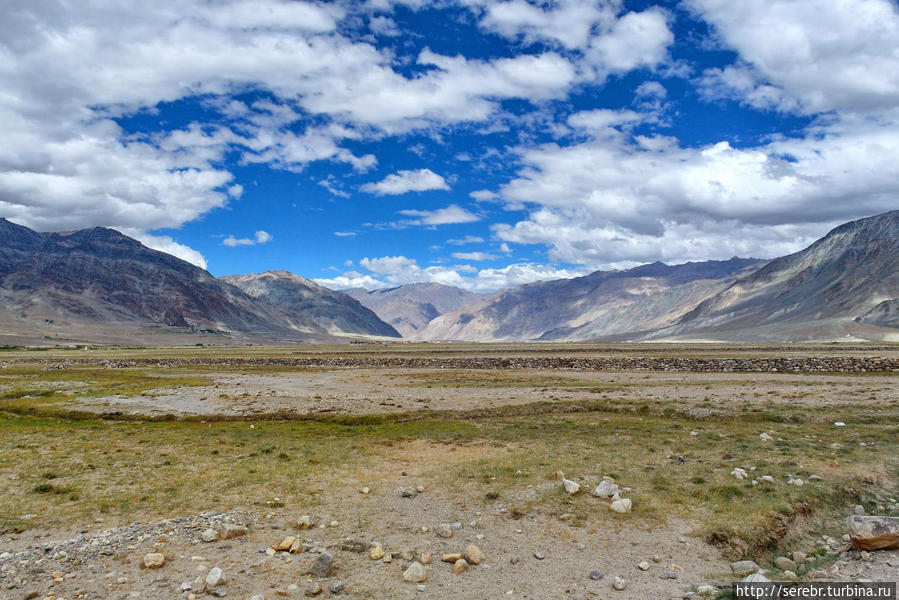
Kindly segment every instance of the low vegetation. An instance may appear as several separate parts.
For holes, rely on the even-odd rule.
[[[770,398],[729,406],[720,398],[712,411],[700,412],[677,403],[617,401],[613,398],[518,405],[492,409],[369,415],[265,416],[247,420],[100,420],[78,412],[67,400],[80,395],[145,394],[150,402],[154,389],[208,383],[208,373],[179,370],[71,368],[47,371],[36,365],[13,365],[0,372],[0,531],[91,522],[124,522],[239,507],[278,510],[325,503],[329,494],[350,492],[361,485],[377,485],[378,473],[394,473],[412,459],[430,481],[458,503],[503,506],[511,519],[535,512],[557,516],[587,529],[603,527],[613,518],[645,528],[675,517],[695,524],[696,532],[734,558],[774,553],[801,538],[822,534],[839,535],[843,517],[857,504],[880,513],[899,495],[899,406],[873,395],[839,399],[822,407],[778,402]],[[553,393],[583,386],[583,382],[562,374],[530,375],[506,371],[450,376],[422,373],[413,385],[531,387]],[[606,503],[584,493],[569,497],[551,478],[558,469],[579,480],[587,492],[603,475],[633,489],[634,511],[627,515],[611,515]],[[731,474],[736,466],[748,471],[743,481]],[[801,477],[802,487],[787,482]]]

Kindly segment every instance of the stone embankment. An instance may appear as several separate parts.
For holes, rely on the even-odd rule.
[[[113,369],[126,368],[177,368],[190,367],[233,368],[275,367],[296,368],[329,368],[483,369],[488,370],[513,369],[605,371],[709,372],[714,373],[746,372],[787,373],[807,372],[828,373],[899,372],[899,358],[881,357],[806,357],[746,358],[610,357],[586,358],[560,357],[448,357],[444,358],[343,356],[339,357],[191,358],[150,358],[37,360],[48,370],[88,366]],[[25,362],[33,364],[33,359],[7,363]]]

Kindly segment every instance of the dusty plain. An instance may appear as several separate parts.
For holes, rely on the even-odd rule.
[[[676,344],[350,344],[341,346],[20,349],[0,350],[0,598],[97,598],[281,597],[410,598],[691,598],[699,585],[732,582],[731,561],[753,559],[774,581],[785,576],[772,561],[799,551],[812,558],[795,566],[798,578],[899,580],[897,552],[846,552],[844,519],[859,507],[868,514],[899,515],[899,344],[758,345]],[[609,500],[590,494],[603,477],[612,478],[634,505],[630,513],[612,512]],[[440,557],[474,544],[486,558],[459,575]],[[426,554],[432,554],[423,583],[404,582],[403,572]],[[222,532],[226,523],[248,526],[246,536],[202,541],[206,529]],[[329,575],[305,574],[325,551],[334,558]],[[296,553],[265,551],[289,536],[298,538]],[[213,566],[223,569],[225,580],[212,587],[203,581]],[[144,568],[142,559],[153,552],[165,556],[161,568]],[[581,487],[575,495],[565,491],[558,472]],[[392,560],[369,556],[377,543]],[[612,589],[617,575],[627,582],[624,591]],[[712,596],[728,597],[728,588],[718,586]],[[307,514],[312,528],[297,524]]]

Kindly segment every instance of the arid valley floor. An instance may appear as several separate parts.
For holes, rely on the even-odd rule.
[[[774,560],[788,556],[798,578],[899,580],[899,551],[860,553],[843,541],[846,517],[855,511],[899,517],[899,344],[816,345],[358,344],[353,345],[216,348],[3,350],[0,354],[0,598],[78,599],[304,597],[470,599],[653,599],[727,596],[733,560],[753,559],[773,581],[784,577]],[[633,505],[627,514],[610,510],[610,499],[591,494],[604,477],[611,478]],[[484,559],[458,575],[443,557],[475,545]],[[415,562],[424,563],[425,581],[404,582],[404,573]],[[162,567],[145,568],[147,554],[163,554]],[[581,489],[569,494],[557,472]],[[274,551],[282,540],[295,551]]]

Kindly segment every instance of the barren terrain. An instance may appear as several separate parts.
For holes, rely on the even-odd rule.
[[[798,578],[899,580],[897,552],[846,552],[844,519],[854,511],[899,516],[899,385],[899,347],[889,345],[817,346],[540,345],[430,345],[149,349],[7,350],[0,365],[0,598],[145,598],[232,597],[463,598],[685,598],[734,579],[729,562],[751,558],[773,579],[784,579],[773,559],[800,551],[810,556],[795,565]],[[483,552],[484,560],[458,575],[440,557],[473,544]],[[633,508],[624,514],[610,510],[611,499],[590,494],[604,477],[613,479]],[[423,582],[405,582],[402,573],[429,554]],[[329,573],[305,574],[326,551],[334,558]],[[226,524],[247,526],[246,534],[221,540]],[[144,556],[155,552],[165,556],[161,568],[144,568]],[[294,553],[268,549],[289,537],[298,538]],[[222,568],[225,579],[211,586],[204,581],[214,567]],[[565,491],[559,472],[581,489]],[[378,545],[391,560],[369,556]],[[625,580],[623,591],[613,588],[617,576]]]

